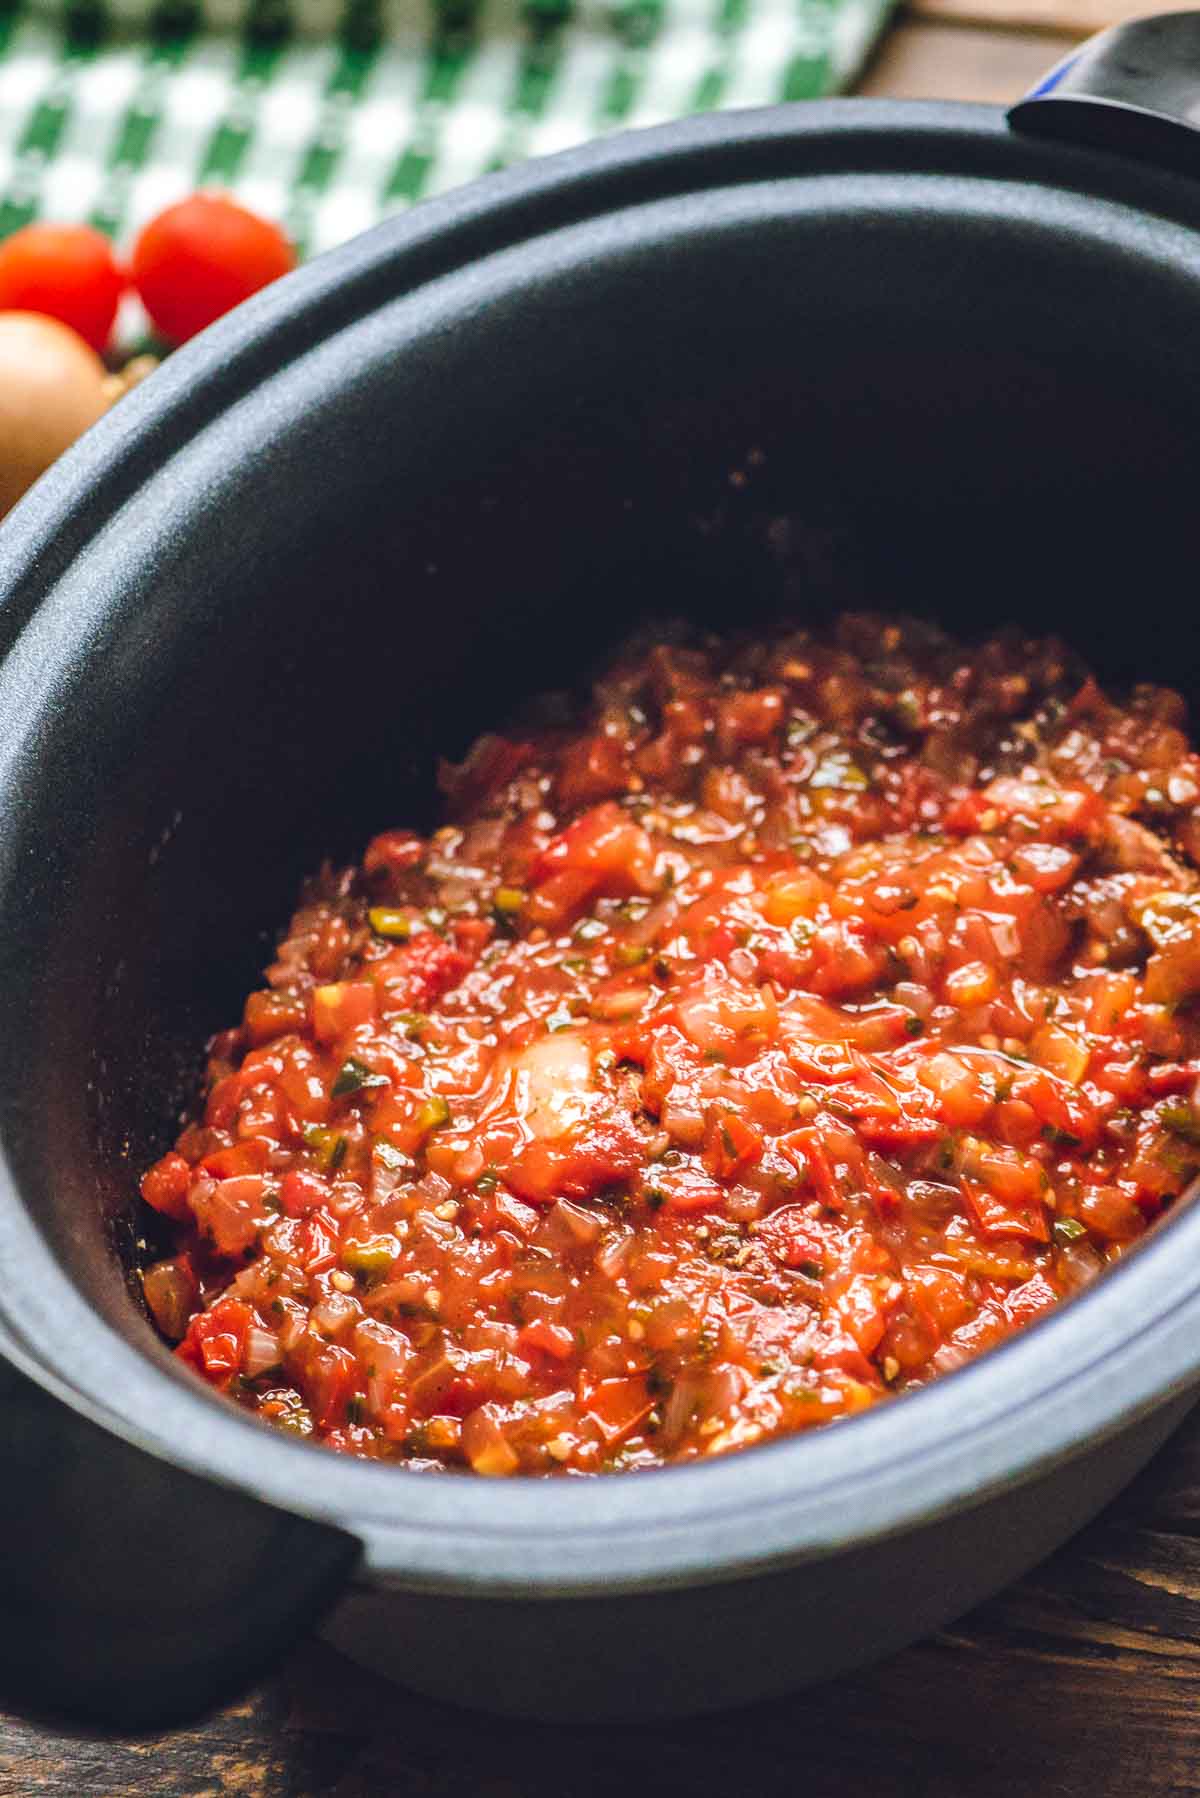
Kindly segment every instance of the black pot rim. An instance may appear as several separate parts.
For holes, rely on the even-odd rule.
[[[147,1337],[144,1352],[107,1325],[60,1267],[0,1164],[0,1344],[20,1368],[75,1409],[164,1460],[362,1538],[367,1575],[407,1588],[550,1596],[711,1583],[885,1537],[973,1505],[1113,1435],[1200,1381],[1200,1208],[1181,1201],[1168,1225],[1143,1242],[1116,1273],[978,1361],[897,1404],[800,1439],[783,1440],[715,1462],[616,1479],[493,1482],[416,1474],[313,1452],[211,1396]],[[1089,153],[1015,141],[992,108],[843,101],[705,117],[608,140],[478,182],[378,228],[279,283],[184,349],[85,437],[26,498],[0,529],[0,649],[14,645],[0,672],[0,856],[6,798],[32,737],[46,673],[87,621],[56,601],[55,586],[145,481],[235,402],[268,383],[293,357],[397,294],[416,295],[437,277],[582,222],[600,223],[613,210],[724,187],[834,170],[955,171],[1012,187],[1011,205],[1029,207],[1031,187],[1056,188],[1109,234],[1116,228],[1112,198],[1147,196],[1147,216],[1123,221],[1135,254],[1163,256],[1162,214],[1195,207],[1194,190],[1174,178]]]

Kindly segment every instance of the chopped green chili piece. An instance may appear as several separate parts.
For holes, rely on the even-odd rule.
[[[1200,1118],[1190,1104],[1181,1101],[1165,1105],[1160,1115],[1162,1122],[1168,1130],[1190,1143],[1200,1144]]]
[[[305,1145],[316,1152],[319,1165],[322,1171],[333,1172],[340,1166],[345,1157],[348,1145],[345,1135],[326,1126],[313,1124],[306,1127],[304,1133]]]
[[[444,1096],[437,1094],[430,1096],[421,1107],[417,1114],[415,1122],[418,1128],[423,1134],[448,1125],[451,1120],[450,1106]]]
[[[370,908],[368,915],[370,926],[375,935],[388,940],[403,941],[408,939],[412,933],[412,922],[408,914],[402,910],[392,907],[379,906]]]
[[[364,1241],[350,1241],[344,1244],[341,1251],[341,1260],[344,1267],[357,1274],[370,1276],[386,1272],[397,1256],[399,1245],[395,1236],[380,1236]]]
[[[1086,1226],[1075,1218],[1059,1218],[1054,1221],[1053,1228],[1053,1233],[1056,1240],[1061,1243],[1070,1243],[1087,1236]]]
[[[330,1089],[331,1097],[338,1098],[363,1090],[388,1085],[387,1076],[375,1072],[359,1059],[351,1057],[341,1067]]]
[[[1054,1124],[1046,1124],[1042,1129],[1041,1133],[1044,1139],[1055,1147],[1072,1150],[1080,1147],[1081,1139],[1077,1136]]]

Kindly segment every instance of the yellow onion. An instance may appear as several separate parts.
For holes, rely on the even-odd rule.
[[[48,317],[23,311],[0,311],[0,515],[7,512],[57,457],[103,414],[108,405],[107,373],[99,357],[72,329]]]

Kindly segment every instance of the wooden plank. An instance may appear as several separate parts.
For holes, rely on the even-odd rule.
[[[1025,28],[1067,33],[1084,36],[1121,22],[1148,14],[1194,10],[1195,0],[1121,0],[911,0],[910,10],[913,16],[944,21],[951,20],[977,27]]]
[[[856,90],[862,94],[903,98],[934,98],[1009,103],[1031,88],[1076,40],[1065,35],[1030,31],[1010,32],[902,16],[883,40]]]
[[[380,1798],[608,1798],[615,1792],[648,1787],[662,1798],[751,1793],[770,1798],[1014,1798],[1179,1798],[1200,1788],[1200,1411],[1106,1515],[1033,1574],[950,1629],[868,1671],[750,1711],[648,1727],[547,1728],[458,1713],[395,1688],[311,1640],[253,1697],[192,1728],[156,1738],[111,1738],[13,1718],[0,1718],[0,1798],[117,1798],[132,1791],[145,1798]],[[736,1652],[736,1645],[714,1641],[713,1653]]]

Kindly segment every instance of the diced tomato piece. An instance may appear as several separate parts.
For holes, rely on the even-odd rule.
[[[585,1413],[598,1427],[606,1443],[612,1445],[630,1434],[652,1409],[652,1401],[644,1375],[633,1375],[625,1377],[582,1382],[579,1391],[579,1401]]]
[[[824,1270],[830,1250],[828,1236],[819,1221],[802,1205],[784,1205],[770,1213],[758,1226],[758,1240],[787,1267],[810,1271],[815,1276]]]
[[[1072,838],[1083,834],[1099,817],[1103,809],[1102,797],[1089,787],[1060,786],[1051,781],[1029,780],[1019,777],[1001,776],[989,784],[983,795],[989,807],[1005,818],[1014,817],[1023,818],[1043,836],[1051,833]]]
[[[864,1355],[870,1356],[882,1340],[886,1326],[886,1315],[880,1292],[879,1278],[860,1274],[854,1276],[837,1299],[834,1309],[845,1330],[853,1339]]]
[[[645,1146],[628,1119],[617,1116],[600,1118],[557,1139],[531,1141],[506,1160],[495,1159],[517,1196],[534,1203],[549,1204],[558,1198],[587,1199],[606,1188],[624,1182],[641,1169]]]
[[[284,1034],[301,1031],[307,1020],[307,999],[302,993],[284,993],[269,989],[249,994],[244,1011],[244,1027],[247,1039],[251,1045],[267,1043]]]
[[[523,1352],[536,1351],[547,1355],[558,1361],[563,1361],[572,1357],[576,1350],[576,1341],[572,1332],[561,1325],[540,1319],[527,1324],[520,1330],[518,1341]]]
[[[473,964],[495,935],[495,927],[489,920],[474,918],[455,919],[451,925],[451,932],[454,942]]]
[[[766,990],[710,977],[709,983],[686,995],[675,1008],[678,1023],[685,1035],[703,1054],[737,1064],[749,1061],[773,1040],[778,1026],[778,1007],[771,993]]]
[[[250,1138],[220,1149],[204,1157],[200,1164],[201,1169],[215,1179],[221,1180],[248,1173],[261,1173],[267,1168],[270,1152],[268,1143],[260,1138]]]
[[[719,728],[723,743],[732,748],[745,743],[760,744],[768,742],[781,727],[785,716],[786,702],[784,693],[774,687],[732,693],[721,702]]]
[[[1030,1279],[1011,1290],[1004,1299],[1004,1309],[1013,1326],[1023,1325],[1048,1310],[1059,1301],[1060,1295],[1043,1273],[1039,1272]]]
[[[957,1007],[964,1009],[989,1003],[995,996],[999,985],[996,970],[983,961],[970,961],[950,971],[944,980],[944,989],[947,1002]]]
[[[660,1189],[665,1193],[667,1207],[670,1212],[687,1214],[720,1210],[725,1207],[728,1195],[723,1186],[697,1168],[686,1166],[666,1171],[659,1176]]]
[[[808,981],[813,991],[825,997],[838,997],[859,993],[877,984],[889,965],[888,948],[884,942],[872,939],[865,929],[854,920],[840,919],[819,928],[811,940],[815,963]]]
[[[1149,1067],[1145,1072],[1145,1082],[1150,1093],[1156,1096],[1176,1094],[1187,1090],[1195,1084],[1200,1074],[1200,1064],[1194,1063],[1163,1062]]]
[[[352,981],[315,987],[312,994],[312,1017],[314,1034],[319,1042],[332,1042],[350,1030],[373,1019],[376,1012],[376,991],[371,981]]]
[[[1095,1107],[1085,1093],[1047,1071],[1026,1066],[1011,1081],[1011,1096],[1029,1104],[1039,1116],[1047,1133],[1059,1146],[1073,1150],[1091,1150],[1099,1138],[1100,1119]]]
[[[320,1175],[308,1169],[292,1168],[285,1175],[279,1190],[279,1202],[283,1211],[290,1217],[301,1217],[328,1203],[331,1192],[330,1183]]]
[[[763,1138],[760,1132],[732,1111],[714,1108],[710,1115],[702,1158],[704,1167],[717,1180],[734,1180],[761,1158],[763,1151]]]
[[[1114,1184],[1102,1183],[1084,1187],[1080,1194],[1077,1206],[1078,1217],[1095,1233],[1107,1240],[1116,1242],[1132,1240],[1142,1233],[1145,1227],[1145,1220],[1138,1206]]]
[[[628,751],[619,738],[601,733],[581,740],[569,748],[562,760],[556,783],[559,801],[566,808],[573,809],[627,790],[630,774]]]
[[[245,1089],[245,1081],[241,1072],[233,1072],[220,1079],[209,1094],[205,1110],[205,1120],[212,1127],[218,1129],[228,1129],[234,1126]]]
[[[181,1220],[187,1216],[187,1196],[192,1178],[192,1167],[178,1152],[171,1151],[154,1164],[143,1177],[141,1184],[142,1197],[152,1207],[165,1215]]]
[[[974,789],[964,794],[950,805],[945,813],[943,821],[946,829],[956,834],[971,835],[981,830],[983,819],[994,819],[996,811],[995,803],[980,790]]]
[[[427,847],[425,840],[410,831],[397,829],[384,832],[374,837],[368,845],[363,858],[363,868],[368,875],[383,872],[395,874],[404,873],[421,863],[424,859]]]
[[[528,872],[532,885],[539,885],[551,876],[565,870],[582,871],[592,877],[593,890],[634,893],[651,889],[654,860],[653,845],[644,829],[614,801],[604,802],[581,815],[549,843]]]
[[[249,1306],[233,1298],[221,1298],[207,1311],[193,1317],[184,1338],[176,1352],[214,1384],[224,1388],[241,1369],[247,1334],[254,1321],[254,1316]]]
[[[417,935],[393,960],[401,972],[401,983],[414,1009],[426,1009],[445,993],[457,985],[472,966],[481,943],[473,950],[450,943],[431,930]]]
[[[975,1307],[969,1289],[969,1276],[951,1269],[920,1264],[909,1272],[908,1291],[915,1303],[931,1321],[940,1337],[947,1336],[974,1313]]]
[[[786,1140],[786,1144],[800,1150],[806,1165],[808,1178],[821,1203],[830,1210],[841,1211],[845,1209],[848,1187],[860,1177],[864,1154],[855,1136],[849,1129],[823,1121],[816,1125],[795,1130]]]
[[[1036,842],[1016,848],[1011,858],[1014,871],[1018,877],[1039,893],[1044,894],[1058,891],[1069,884],[1079,869],[1080,857],[1060,844]]]
[[[550,929],[557,927],[578,913],[591,899],[596,890],[596,879],[588,869],[563,868],[547,875],[529,895],[523,909],[524,920],[531,926],[540,926]]]
[[[960,1184],[969,1209],[979,1229],[989,1237],[1017,1236],[1043,1242],[1049,1240],[1049,1229],[1042,1200],[1037,1195],[1003,1197],[980,1182],[963,1176]]]
[[[941,1120],[951,1128],[968,1128],[981,1125],[992,1111],[993,1099],[979,1071],[950,1052],[938,1052],[928,1058],[918,1069],[918,1079],[934,1096]]]

